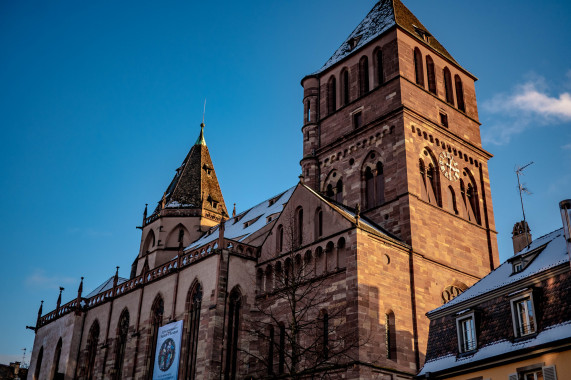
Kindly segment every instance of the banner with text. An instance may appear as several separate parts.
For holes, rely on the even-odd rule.
[[[181,339],[183,327],[183,321],[176,321],[159,328],[158,333],[153,374],[153,380],[177,380],[179,364]]]

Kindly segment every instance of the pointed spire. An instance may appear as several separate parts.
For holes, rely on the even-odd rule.
[[[201,128],[199,136],[195,143],[195,145],[202,145],[206,146],[206,144],[204,136],[204,131],[205,125],[203,121],[200,125]]]
[[[82,297],[81,296],[83,291],[83,283],[84,277],[81,277],[80,286],[79,284],[78,291],[78,299]]]
[[[232,215],[232,217],[235,217],[236,215],[236,203],[234,203]]]
[[[147,217],[148,209],[148,205],[146,202],[144,211],[143,216],[143,226],[144,224],[144,223]]]
[[[116,268],[116,271],[113,282],[113,287],[116,287],[118,282],[118,272],[120,267],[118,265]]]
[[[41,318],[43,310],[43,305],[44,301],[42,299],[41,304],[38,311],[38,319]]]
[[[62,291],[63,293],[64,288],[62,287],[58,288],[60,289],[59,295],[57,301],[57,306],[56,308],[58,311],[61,305]]]

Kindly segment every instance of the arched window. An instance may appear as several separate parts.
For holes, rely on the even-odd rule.
[[[427,73],[428,87],[429,91],[436,95],[437,92],[436,83],[435,68],[434,63],[431,57],[427,55],[426,58]]]
[[[278,371],[279,375],[284,373],[285,365],[285,345],[286,341],[285,326],[283,323],[280,323],[279,328],[280,332],[279,341],[279,354],[278,367]]]
[[[34,373],[34,379],[32,380],[39,380],[40,372],[41,372],[41,368],[43,357],[43,345],[40,349],[37,360],[36,361],[36,365]]]
[[[99,339],[100,329],[98,321],[96,319],[93,323],[90,329],[87,341],[86,354],[86,366],[85,364],[86,372],[86,379],[91,380],[94,378],[94,374],[95,360],[97,352],[97,348]]]
[[[328,82],[327,90],[327,96],[328,114],[333,114],[336,110],[336,97],[337,93],[336,86],[336,78],[333,76],[331,76]]]
[[[256,285],[258,292],[262,292],[264,290],[263,286],[264,274],[263,270],[260,268],[258,268],[256,276]]]
[[[369,90],[369,69],[368,58],[367,56],[363,56],[360,60],[359,65],[359,86],[360,94],[361,96],[368,92]]]
[[[415,76],[416,85],[417,84],[421,86],[424,86],[424,79],[423,70],[422,55],[419,49],[415,47],[414,52]]]
[[[240,315],[241,303],[241,295],[238,289],[234,288],[230,293],[228,309],[228,317],[226,329],[226,356],[224,376],[224,380],[236,380],[237,368],[238,344],[239,336]]]
[[[328,359],[329,357],[329,318],[328,313],[326,310],[322,310],[321,314],[322,330],[322,354],[324,359]]]
[[[296,247],[301,246],[303,242],[303,210],[300,206],[296,209],[295,220],[295,239]]]
[[[315,213],[315,219],[314,223],[315,229],[315,238],[318,238],[322,236],[323,232],[323,213],[321,208],[318,208]]]
[[[64,374],[59,372],[59,366],[61,357],[62,343],[62,338],[60,338],[57,343],[54,355],[53,373],[52,378],[54,380],[64,379]]]
[[[122,376],[123,370],[125,353],[128,337],[129,326],[130,318],[129,313],[126,308],[122,313],[120,317],[119,322],[117,329],[117,336],[115,352],[115,374],[114,378],[117,380],[120,380],[124,377]]]
[[[276,236],[277,241],[276,244],[278,252],[282,252],[283,250],[284,234],[282,225],[279,225],[277,229],[277,238]]]
[[[380,161],[376,164],[374,169],[369,166],[366,167],[364,175],[365,185],[365,194],[366,208],[371,208],[380,205],[384,203],[384,171],[382,163]]]
[[[271,326],[269,328],[269,332],[268,337],[269,335],[268,350],[268,366],[267,364],[268,375],[273,375],[274,373],[274,355],[275,335],[274,328],[275,327]]]
[[[315,253],[315,271],[316,275],[320,275],[324,273],[326,269],[326,262],[322,247],[317,247]]]
[[[265,291],[267,292],[271,292],[273,289],[273,270],[271,265],[268,265],[267,269],[266,267],[265,278]]]
[[[328,184],[326,190],[326,196],[331,197],[331,198],[334,197],[335,193],[333,189],[333,185],[332,184]]]
[[[385,335],[386,355],[387,359],[396,360],[397,349],[396,344],[396,335],[395,316],[393,312],[389,310],[385,314]]]
[[[335,201],[342,203],[343,199],[343,183],[342,179],[339,179],[337,182],[335,192]]]
[[[187,351],[185,368],[186,370],[186,379],[194,380],[196,377],[196,363],[198,343],[198,337],[199,331],[201,306],[203,294],[201,285],[197,283],[188,295],[188,319],[187,330],[188,332],[186,344]]]
[[[463,89],[462,81],[458,75],[455,75],[455,86],[456,92],[457,106],[461,111],[465,112],[465,107]]]
[[[285,261],[284,266],[284,284],[285,286],[289,285],[290,281],[292,278],[293,269],[292,266],[292,260],[289,258],[288,257]]]
[[[451,104],[454,105],[453,92],[451,75],[450,71],[446,66],[443,71],[446,101]]]
[[[311,121],[311,107],[309,99],[306,104],[306,121],[309,122]]]
[[[426,172],[429,198],[430,202],[440,206],[439,189],[439,174],[432,163],[430,163]]]
[[[151,248],[155,246],[155,235],[153,230],[151,229],[147,235],[147,236],[143,245],[143,248],[141,253],[144,255],[148,253],[151,249]]]
[[[330,272],[334,270],[337,264],[336,261],[336,257],[334,257],[334,250],[335,250],[333,242],[331,242],[331,241],[327,243],[325,250],[325,255],[326,265],[325,267],[327,272]]]
[[[384,75],[383,60],[383,56],[381,48],[379,48],[376,52],[375,56],[376,60],[376,68],[377,82],[379,86],[383,84],[384,82]]]
[[[342,85],[342,105],[346,105],[349,103],[350,99],[350,88],[349,75],[349,71],[346,69],[344,69],[341,75]]]
[[[346,238],[342,237],[338,240],[337,245],[337,266],[340,268],[344,268],[346,265],[346,254],[347,256],[346,249],[346,244],[345,239]]]
[[[153,376],[156,346],[158,331],[159,327],[161,326],[164,312],[164,302],[161,296],[157,295],[151,309],[150,328],[149,339],[150,337],[149,351],[147,354],[147,379],[151,380]]]
[[[455,193],[452,187],[453,186],[448,186],[448,193],[447,206],[448,210],[455,213],[456,214],[458,214],[458,209],[457,209]]]
[[[178,241],[181,245],[183,243],[184,237],[184,229],[182,228],[179,229]]]

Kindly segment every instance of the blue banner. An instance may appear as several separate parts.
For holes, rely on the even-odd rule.
[[[159,328],[155,356],[153,376],[153,380],[178,380],[178,375],[179,363],[181,347],[181,339],[183,327],[183,321],[176,321]]]

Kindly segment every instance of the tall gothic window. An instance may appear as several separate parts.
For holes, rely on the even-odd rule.
[[[379,48],[376,52],[375,57],[376,55],[376,67],[377,81],[378,85],[382,85],[384,82],[384,77],[383,60],[383,56],[381,48]]]
[[[342,179],[339,179],[336,185],[335,194],[335,200],[340,203],[342,203],[343,199],[343,183]]]
[[[187,354],[185,360],[186,379],[193,380],[196,378],[196,362],[198,343],[198,338],[200,319],[201,304],[203,295],[201,284],[196,284],[196,285],[189,295],[188,301],[189,305],[187,327],[187,332],[188,332],[186,344],[186,350]]]
[[[461,111],[465,112],[465,108],[464,97],[462,81],[458,75],[455,75],[454,79],[455,79],[456,96],[457,100],[457,106]]]
[[[284,233],[283,226],[281,225],[279,225],[277,229],[277,235],[276,240],[277,240],[276,244],[278,252],[282,252],[283,250]]]
[[[417,84],[421,86],[424,86],[424,79],[423,68],[422,55],[419,49],[415,47],[414,52],[415,76],[416,85]]]
[[[331,114],[336,111],[336,97],[337,93],[336,86],[336,80],[335,76],[331,76],[328,82],[327,91],[327,96],[328,114]]]
[[[296,242],[297,246],[301,246],[303,243],[303,210],[300,206],[296,211]]]
[[[428,88],[431,93],[435,94],[437,93],[436,84],[435,68],[434,63],[431,57],[427,55],[426,57],[427,75],[428,84]]]
[[[360,60],[359,65],[359,84],[360,94],[361,96],[368,92],[369,90],[369,69],[368,58],[367,56],[363,56]]]
[[[230,294],[228,309],[228,317],[226,329],[226,355],[224,377],[225,380],[235,380],[237,372],[237,365],[239,330],[240,317],[241,301],[241,297],[240,293],[237,289],[233,289]]]
[[[285,345],[286,341],[285,326],[283,323],[280,323],[279,328],[280,332],[279,339],[279,354],[278,367],[278,371],[279,375],[284,373],[285,365]]]
[[[93,323],[90,329],[87,342],[86,365],[86,379],[91,380],[94,378],[94,374],[95,360],[97,352],[97,348],[99,339],[100,329],[98,321],[96,319]]]
[[[40,372],[41,372],[41,368],[43,357],[43,345],[40,349],[36,363],[36,367],[34,373],[34,379],[32,380],[39,380]]]
[[[349,76],[349,72],[346,68],[342,73],[341,75],[342,79],[342,97],[343,105],[347,105],[349,103],[350,99],[350,89]]]
[[[446,66],[443,71],[444,77],[444,81],[445,91],[446,101],[451,104],[454,105],[453,91],[451,74],[449,69]]]
[[[421,198],[425,201],[438,206],[442,206],[440,188],[439,172],[435,168],[432,156],[426,149],[423,153],[428,157],[429,161],[427,166],[422,158],[419,159],[419,165],[421,180]]]
[[[273,326],[270,326],[269,331],[269,335],[268,356],[268,375],[273,375],[274,373],[274,352],[275,338],[274,334],[275,334]]]
[[[365,193],[366,207],[371,208],[380,205],[384,203],[384,177],[383,166],[381,162],[377,162],[377,163],[374,169],[369,166],[366,167],[364,175],[365,183]]]
[[[324,359],[328,359],[329,357],[329,319],[328,312],[324,310],[322,312],[322,345],[323,345],[322,349],[322,354]]]
[[[321,237],[323,234],[323,213],[321,208],[318,208],[315,213],[315,219],[314,223],[315,229],[315,238]]]
[[[447,206],[448,210],[455,213],[456,214],[458,214],[458,209],[457,209],[455,193],[452,187],[453,186],[448,186],[448,199]]]
[[[162,323],[164,311],[164,302],[161,296],[157,295],[153,304],[151,311],[151,315],[150,332],[149,336],[150,340],[149,351],[147,354],[147,379],[151,380],[153,376],[156,346],[158,333],[158,330]]]
[[[385,335],[386,357],[392,360],[396,360],[397,347],[396,346],[396,335],[395,316],[392,311],[388,311],[385,315]]]
[[[130,318],[129,313],[126,308],[121,314],[118,325],[117,330],[117,336],[115,352],[115,374],[114,378],[117,380],[121,380],[123,377],[123,371],[125,354],[128,337]]]
[[[64,379],[63,372],[61,375],[59,371],[59,366],[61,357],[62,343],[62,339],[60,338],[56,346],[54,357],[54,368],[52,378],[54,380]]]

